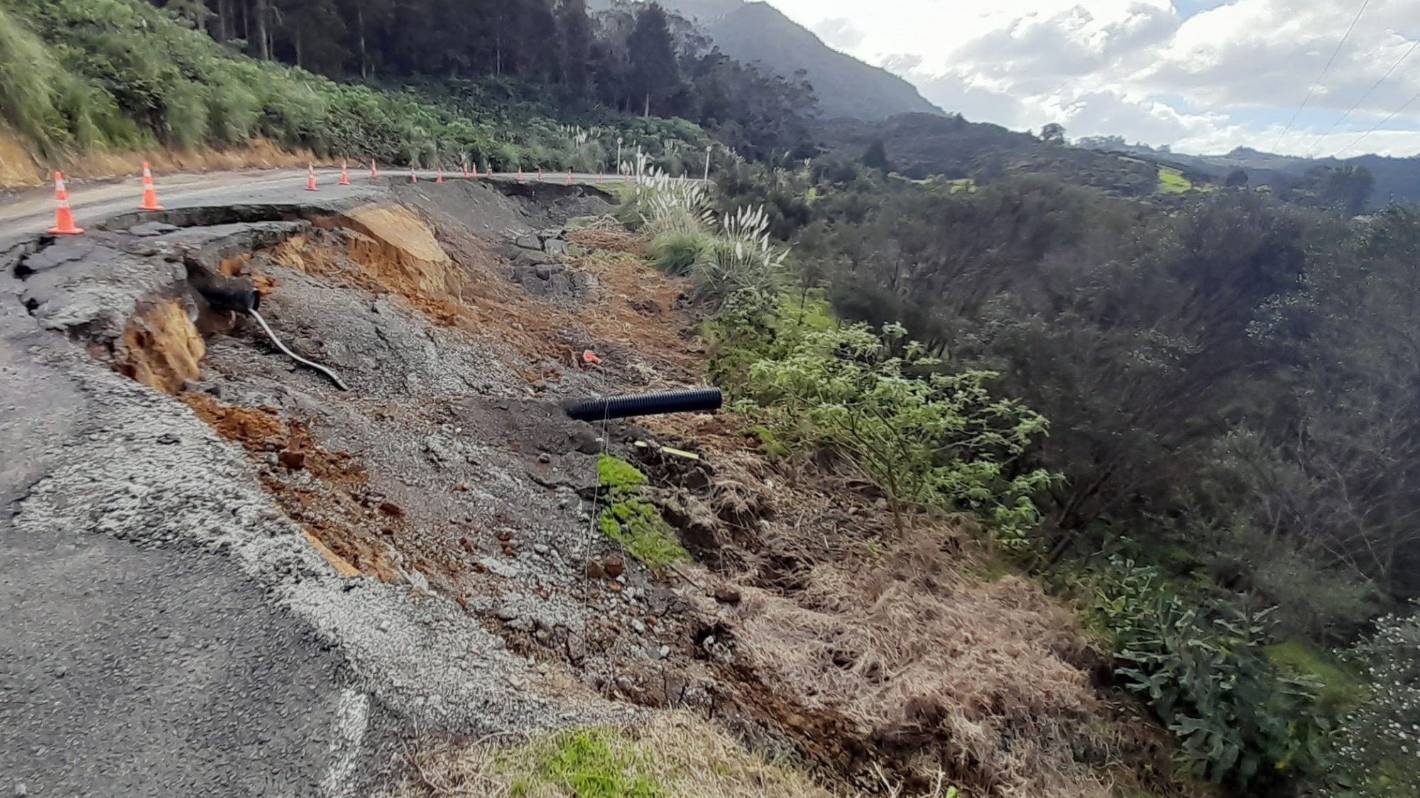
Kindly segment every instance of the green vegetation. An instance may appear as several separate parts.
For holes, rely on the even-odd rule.
[[[539,743],[535,748],[533,772],[514,782],[509,793],[513,796],[535,795],[543,784],[558,788],[577,798],[660,798],[669,794],[651,773],[645,761],[647,754],[631,744],[623,735],[609,729],[584,729],[556,735]]]
[[[617,136],[677,175],[688,167],[678,153],[703,150],[704,134],[690,123],[587,112],[576,116],[586,128],[561,126],[556,107],[534,97],[535,89],[502,79],[414,81],[401,88],[339,83],[299,69],[243,56],[184,26],[170,14],[137,0],[7,0],[8,8],[0,7],[0,114],[50,159],[96,150],[146,147],[159,143],[178,148],[237,145],[260,135],[285,147],[387,162],[453,167],[463,160],[496,169],[534,168],[604,170],[613,168]]]
[[[1031,496],[1049,485],[1052,478],[1042,470],[1012,473],[1012,465],[1045,427],[1044,419],[1012,401],[994,399],[985,388],[994,375],[984,372],[946,373],[935,370],[939,362],[924,356],[919,345],[905,340],[905,328],[888,324],[879,335],[862,324],[834,330],[807,333],[782,356],[758,361],[751,366],[747,396],[754,401],[754,414],[767,420],[779,439],[803,446],[834,451],[883,492],[899,532],[904,530],[911,509],[932,506],[973,514],[989,523],[1003,540],[1019,541],[1039,518]]]
[[[647,482],[646,476],[632,465],[616,458],[603,455],[598,462],[599,484],[605,491],[607,505],[599,517],[598,526],[603,534],[622,545],[629,555],[650,568],[657,569],[688,559],[688,554],[676,539],[675,532],[662,517],[658,509],[645,495],[643,489]]]
[[[1337,748],[1341,766],[1337,770],[1339,787],[1336,793],[1344,798],[1399,798],[1420,795],[1420,682],[1420,614],[1412,606],[1411,615],[1388,615],[1378,620],[1374,633],[1359,641],[1345,654],[1349,665],[1366,676],[1373,688],[1363,702],[1345,716]]]
[[[1158,167],[1159,193],[1168,194],[1177,194],[1184,193],[1194,190],[1194,184],[1184,176],[1181,170],[1173,167],[1162,166]]]
[[[1263,648],[1267,637],[1266,614],[1228,609],[1212,616],[1195,601],[1188,600],[1167,586],[1157,569],[1117,560],[1095,575],[1092,611],[1113,642],[1116,674],[1130,690],[1138,693],[1180,741],[1182,762],[1195,776],[1245,789],[1251,794],[1296,776],[1307,778],[1323,772],[1327,722],[1317,712],[1317,683],[1280,672],[1269,660]]]

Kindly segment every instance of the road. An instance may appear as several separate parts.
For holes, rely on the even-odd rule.
[[[367,169],[350,172],[352,186],[339,186],[339,169],[316,169],[318,192],[305,192],[306,170],[253,170],[155,176],[160,201],[165,207],[250,202],[340,201],[358,197],[397,181],[409,181],[409,169],[382,168],[378,178],[372,178]],[[81,228],[93,220],[136,209],[142,194],[141,178],[133,178],[89,184],[70,184],[70,205]],[[54,224],[55,202],[52,189],[24,191],[0,205],[0,247],[21,237],[41,234]],[[573,184],[609,186],[626,181],[621,175],[573,173]],[[565,173],[545,173],[540,179],[535,172],[522,175],[522,180],[529,184],[565,185],[569,176]],[[520,178],[516,173],[500,173],[482,176],[478,179],[516,182]],[[414,172],[422,182],[436,180],[437,172],[422,170]],[[445,172],[445,180],[463,180],[462,176]]]
[[[138,179],[73,186],[70,203],[88,235],[45,243],[37,237],[54,222],[50,192],[15,194],[0,212],[0,608],[0,796],[354,796],[367,794],[413,727],[476,735],[507,728],[515,719],[573,710],[491,680],[512,673],[520,684],[538,679],[537,672],[454,604],[413,599],[408,588],[365,579],[343,580],[306,544],[299,528],[273,509],[244,455],[219,439],[181,403],[137,385],[91,358],[81,339],[122,325],[139,298],[183,278],[182,266],[133,233],[101,230],[104,219],[133,211],[142,192]],[[304,169],[158,176],[159,199],[169,208],[262,203],[341,209],[384,197],[409,173],[353,174],[353,186],[339,187],[336,171],[322,169],[317,193],[306,192]],[[613,176],[573,175],[577,184],[615,181]]]

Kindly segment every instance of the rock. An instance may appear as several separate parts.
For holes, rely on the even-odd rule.
[[[586,569],[586,573],[589,578],[596,579],[602,579],[605,575],[604,569],[601,563],[595,560],[587,562]]]
[[[646,627],[644,623],[638,619],[633,619],[631,622],[631,626],[636,633],[643,634],[646,632]]]
[[[670,652],[670,649],[668,645],[662,645],[658,651],[660,659],[664,659],[668,657]]]
[[[405,516],[405,512],[400,506],[388,501],[384,501],[379,506],[380,511],[386,515],[397,518]]]
[[[422,573],[418,571],[411,571],[407,574],[409,583],[418,590],[426,593],[431,591],[427,577]]]
[[[506,605],[498,608],[496,612],[496,617],[500,620],[506,622],[511,622],[519,617],[518,612],[511,606]]]
[[[714,598],[719,602],[724,604],[735,605],[741,603],[742,597],[739,591],[727,585],[723,585],[716,588],[714,592]]]
[[[639,298],[629,302],[632,309],[643,315],[654,316],[660,315],[663,310],[659,302],[649,298]]]
[[[301,451],[288,450],[281,451],[278,455],[278,460],[280,464],[289,470],[300,470],[305,467],[306,459],[306,454]]]
[[[536,235],[524,235],[516,238],[514,242],[517,247],[528,250],[542,250],[543,244],[541,239]]]
[[[567,246],[565,242],[558,239],[549,239],[543,243],[543,251],[549,255],[556,256],[560,256],[566,254],[567,250]]]
[[[158,444],[167,445],[175,445],[180,443],[180,439],[175,433],[164,433],[156,439]]]
[[[533,547],[534,552],[539,555],[548,555],[551,551],[550,547],[544,544],[536,543]]]
[[[28,790],[27,786],[24,782],[20,782],[15,785],[14,794],[15,798],[26,798],[28,795]]]
[[[607,575],[613,579],[620,577],[625,572],[625,564],[622,558],[618,556],[614,556],[608,558],[603,565],[603,569]]]

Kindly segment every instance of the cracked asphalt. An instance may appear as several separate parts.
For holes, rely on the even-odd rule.
[[[367,794],[396,763],[400,743],[416,730],[475,734],[509,729],[532,730],[617,717],[615,709],[597,704],[574,705],[538,688],[538,670],[449,602],[427,600],[411,587],[340,577],[304,542],[300,531],[272,505],[246,458],[177,402],[125,379],[90,357],[76,331],[117,324],[130,313],[137,297],[180,277],[181,268],[103,245],[71,242],[38,274],[16,275],[19,254],[33,251],[48,214],[22,196],[0,213],[0,584],[0,796],[354,796]],[[250,203],[318,205],[336,210],[385,197],[387,183],[365,179],[343,189],[324,171],[319,195],[304,192],[304,172],[196,176],[171,181],[162,201],[171,208]],[[126,183],[75,190],[79,222],[101,230],[104,218],[130,210]]]

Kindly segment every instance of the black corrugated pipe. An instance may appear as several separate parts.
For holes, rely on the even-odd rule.
[[[565,413],[573,419],[590,422],[639,416],[692,412],[713,412],[723,407],[723,395],[719,388],[701,389],[583,400],[566,407]]]

